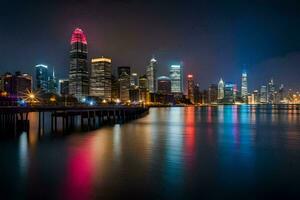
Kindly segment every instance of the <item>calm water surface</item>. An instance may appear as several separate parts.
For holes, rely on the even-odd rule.
[[[248,106],[220,106],[196,108],[192,107],[178,108],[152,108],[148,116],[125,124],[104,127],[98,130],[82,133],[77,133],[61,136],[48,134],[38,135],[36,131],[36,124],[31,124],[31,132],[21,134],[19,138],[0,141],[0,174],[2,197],[6,196],[12,199],[97,199],[128,198],[135,199],[139,198],[160,199],[197,199],[201,197],[205,199],[265,199],[279,197],[283,199],[293,198],[300,199],[300,112],[293,110],[279,113],[273,109],[259,109]]]

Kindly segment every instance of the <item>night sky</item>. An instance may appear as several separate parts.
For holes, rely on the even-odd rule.
[[[229,0],[217,1],[212,0],[204,1],[161,1],[157,0],[149,1],[122,0],[90,1],[83,0],[65,1],[25,1],[1,0],[0,15],[1,55],[0,72],[21,70],[22,72],[33,73],[34,65],[40,63],[47,64],[50,68],[55,67],[58,78],[66,78],[68,74],[69,44],[71,34],[74,28],[81,27],[87,36],[89,52],[89,58],[101,56],[107,56],[113,58],[113,66],[124,65],[131,65],[134,72],[143,73],[152,55],[156,57],[159,63],[158,75],[167,75],[170,64],[184,63],[184,74],[193,73],[202,88],[207,88],[210,83],[216,83],[221,76],[225,81],[235,82],[240,85],[240,76],[246,64],[248,73],[250,89],[254,89],[268,81],[273,76],[276,84],[283,83],[288,87],[300,90],[300,1],[282,1]]]

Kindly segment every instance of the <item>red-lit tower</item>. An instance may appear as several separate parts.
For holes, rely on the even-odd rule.
[[[78,28],[77,28],[73,31],[72,35],[70,45],[71,43],[70,58],[69,79],[69,94],[73,95],[78,98],[78,99],[83,97],[88,96],[89,88],[88,89],[89,81],[88,67],[87,58],[87,42],[86,37],[82,30]]]
[[[193,75],[191,74],[190,73],[187,77],[187,86],[188,94],[188,98],[191,102],[192,103],[194,104],[194,90],[195,86],[193,78]]]

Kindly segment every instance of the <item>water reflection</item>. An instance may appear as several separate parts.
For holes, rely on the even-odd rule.
[[[8,178],[17,173],[16,179],[22,191],[27,191],[27,197],[36,197],[38,191],[43,191],[46,185],[49,192],[50,197],[68,199],[100,199],[121,198],[134,193],[142,198],[146,197],[159,199],[164,198],[179,198],[198,197],[199,191],[203,194],[212,192],[226,196],[230,193],[240,194],[266,187],[272,189],[282,184],[282,190],[291,191],[293,185],[300,186],[296,181],[300,178],[298,170],[300,166],[300,116],[297,112],[282,111],[245,105],[237,106],[166,108],[152,108],[148,116],[125,124],[104,127],[98,130],[85,133],[72,134],[62,137],[54,137],[49,134],[39,135],[33,124],[29,133],[23,133],[15,143],[5,145],[0,153],[2,158],[12,158],[0,161],[7,166],[14,166],[18,163],[16,168],[0,172],[4,180],[16,181]]]

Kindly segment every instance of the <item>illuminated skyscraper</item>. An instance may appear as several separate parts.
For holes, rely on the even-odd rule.
[[[58,85],[57,80],[55,76],[54,67],[53,70],[52,75],[49,76],[48,91],[48,92],[56,94],[58,93]]]
[[[275,87],[273,79],[271,79],[268,84],[267,93],[267,102],[272,104],[275,103]]]
[[[267,103],[268,102],[267,99],[267,88],[264,84],[262,87],[261,85],[260,94],[260,103]]]
[[[157,64],[157,60],[154,58],[153,57],[150,61],[150,63],[147,67],[146,74],[148,81],[148,86],[149,92],[153,93],[156,92],[156,76]]]
[[[120,78],[121,74],[124,72],[128,75],[130,76],[131,72],[131,67],[129,66],[119,66],[117,70],[118,70],[118,78]]]
[[[102,57],[103,58],[98,58],[92,59],[91,63],[90,78],[90,85],[89,89],[90,93],[90,96],[99,97],[106,100],[111,100],[111,88],[112,90],[111,83],[111,75],[112,77],[111,68],[111,59]]]
[[[72,35],[70,45],[71,43],[70,58],[69,79],[69,92],[70,94],[76,96],[74,97],[80,98],[88,95],[89,91],[89,77],[88,73],[87,52],[88,54],[87,47],[87,42],[86,37],[82,30],[78,28],[77,28],[73,31]]]
[[[234,103],[235,99],[235,91],[236,93],[235,89],[236,85],[231,83],[226,83],[224,89],[224,102],[226,103],[230,103],[228,104]]]
[[[247,100],[248,94],[248,89],[247,78],[247,74],[245,71],[243,74],[242,72],[242,76],[241,91],[241,96],[244,102],[248,101]]]
[[[194,102],[194,92],[195,86],[193,76],[194,75],[190,74],[187,76],[187,86],[188,94],[188,98],[191,102],[192,103],[194,104],[195,100]]]
[[[171,65],[170,70],[171,87],[172,94],[173,93],[178,93],[182,94],[183,92],[183,77],[182,66],[178,65]]]
[[[224,83],[222,79],[223,78],[221,78],[218,84],[218,100],[220,100],[224,99]]]
[[[36,89],[42,92],[48,92],[48,85],[49,81],[48,70],[48,66],[41,64],[39,64],[35,66],[35,89]]]
[[[214,84],[211,84],[209,87],[208,94],[208,103],[217,103],[218,97],[218,85]]]
[[[130,79],[130,84],[136,86],[138,86],[138,77],[137,73],[132,73]]]
[[[59,94],[63,96],[66,95],[70,94],[69,93],[69,80],[67,79],[60,79],[59,82],[59,87],[58,85],[59,89]]]
[[[128,102],[126,101],[130,100],[129,92],[130,88],[130,74],[125,73],[127,72],[122,72],[120,75],[119,79],[120,89],[120,100],[123,102]]]

